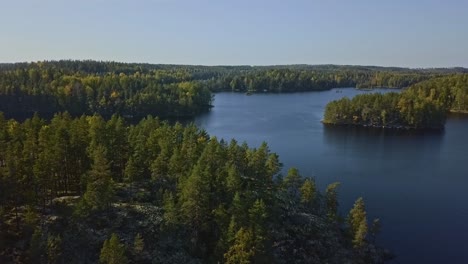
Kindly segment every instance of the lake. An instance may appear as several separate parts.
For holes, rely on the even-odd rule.
[[[342,183],[339,194],[341,211],[346,214],[360,195],[365,198],[369,221],[378,216],[382,222],[382,231],[378,239],[379,244],[389,249],[398,256],[395,263],[468,263],[468,118],[450,116],[443,131],[384,131],[380,129],[370,129],[346,127],[326,127],[321,123],[326,103],[339,98],[369,92],[348,88],[328,91],[286,94],[254,94],[250,96],[237,93],[219,93],[215,95],[214,107],[211,111],[196,118],[195,123],[212,135],[229,140],[233,138],[240,142],[246,141],[251,147],[257,147],[265,140],[272,151],[278,153],[286,171],[290,167],[297,167],[302,175],[314,177],[322,192],[328,184],[337,181]],[[380,93],[390,89],[379,89]]]

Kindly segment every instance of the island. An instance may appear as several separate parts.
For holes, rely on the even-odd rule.
[[[357,95],[351,99],[345,97],[328,103],[324,113],[323,124],[346,125],[385,128],[412,129],[440,129],[444,127],[446,117],[449,112],[466,113],[468,109],[468,74],[457,74],[454,75],[436,78],[415,84],[403,90],[399,93],[392,92],[383,94],[375,93]]]

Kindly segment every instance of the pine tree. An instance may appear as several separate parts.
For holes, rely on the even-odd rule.
[[[254,238],[252,232],[243,228],[241,228],[236,234],[234,244],[229,248],[228,252],[224,254],[226,264],[247,264],[251,263],[253,258],[255,254],[254,242]]]
[[[295,190],[299,188],[302,180],[302,177],[301,177],[297,168],[290,168],[288,171],[287,175],[284,179],[284,183],[286,188]]]
[[[236,192],[232,200],[230,210],[231,215],[233,216],[238,224],[242,226],[246,224],[248,220],[247,218],[248,218],[245,212],[248,209],[245,203],[245,199],[241,199],[241,194],[238,192]]]
[[[109,240],[105,240],[102,248],[99,260],[100,263],[109,264],[124,264],[128,263],[128,260],[125,255],[125,247],[121,242],[120,244],[118,236],[114,232]]]
[[[315,200],[317,193],[316,186],[314,181],[308,178],[309,179],[306,179],[300,189],[301,195],[301,202],[305,205],[309,206],[313,204]]]
[[[123,179],[125,170],[125,165],[128,158],[128,151],[127,130],[123,118],[118,116],[115,113],[111,118],[106,124],[107,138],[107,148],[112,151],[106,152],[106,157],[109,161],[113,179],[119,181]]]
[[[32,229],[30,230],[34,230],[39,220],[39,216],[35,209],[31,206],[27,206],[26,209],[26,211],[24,217],[24,221],[27,227],[30,228]]]
[[[86,191],[83,197],[84,202],[88,206],[93,210],[98,210],[108,208],[112,199],[114,194],[113,189],[113,182],[111,178],[111,174],[109,164],[105,156],[105,151],[103,147],[97,147],[94,152],[93,159],[93,163],[91,169],[89,173],[88,181]]]
[[[350,211],[348,217],[348,223],[351,233],[353,237],[353,245],[356,247],[361,247],[363,244],[367,235],[368,230],[366,213],[364,201],[362,197],[359,197],[356,201],[353,207]]]
[[[266,230],[267,226],[267,216],[268,218],[267,209],[265,203],[261,200],[256,200],[252,206],[249,210],[249,222],[251,227],[250,229],[252,232],[254,244],[254,252],[255,258],[253,259],[257,262],[264,262],[260,259],[264,259],[265,251],[265,244],[267,240],[267,234]]]
[[[178,212],[174,198],[171,192],[167,191],[166,191],[163,196],[163,202],[164,214],[163,216],[166,223],[166,225],[174,225],[178,223]]]
[[[31,260],[37,261],[40,262],[44,251],[44,244],[42,238],[43,234],[42,230],[39,227],[35,229],[30,241],[29,255],[30,255]]]
[[[367,223],[366,221],[361,221],[354,235],[354,237],[352,241],[354,247],[359,248],[363,246],[365,244],[365,240],[368,232],[368,228]]]
[[[234,165],[232,165],[228,167],[227,172],[228,174],[226,180],[226,184],[229,191],[233,193],[241,189],[241,180],[240,175],[238,171]]]
[[[206,180],[206,174],[201,168],[200,164],[197,164],[192,171],[192,172],[188,179],[184,182],[183,187],[180,193],[180,198],[178,203],[180,204],[181,220],[188,226],[192,233],[192,244],[196,249],[199,243],[201,233],[207,229],[209,225],[208,218],[209,220],[211,214],[209,206],[210,199],[209,198],[209,185]]]
[[[337,215],[338,211],[338,205],[337,188],[338,188],[340,184],[338,181],[327,186],[325,196],[326,200],[327,212],[329,216],[333,219],[335,219]]]
[[[138,233],[135,237],[134,239],[133,250],[135,254],[135,255],[139,255],[143,252],[145,244],[144,245],[144,241],[140,233]]]
[[[230,244],[234,242],[237,230],[238,230],[238,225],[235,216],[232,216],[230,221],[227,233],[227,242]]]
[[[57,236],[49,235],[47,242],[47,251],[48,263],[52,264],[57,263],[58,263],[62,253],[62,248],[61,250],[62,244],[62,240],[60,236]]]

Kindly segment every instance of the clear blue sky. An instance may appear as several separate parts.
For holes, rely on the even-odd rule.
[[[0,62],[7,62],[61,59],[90,59],[135,62],[218,65],[325,64],[350,64],[418,67],[435,67],[468,66],[468,0],[391,0],[386,1],[370,0],[160,0],[0,0]]]

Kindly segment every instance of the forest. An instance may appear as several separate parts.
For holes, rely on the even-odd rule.
[[[319,191],[313,178],[302,176],[297,169],[292,168],[283,176],[281,172],[282,166],[278,156],[270,151],[266,143],[257,148],[251,148],[234,140],[227,142],[208,135],[193,125],[170,124],[150,116],[133,125],[127,125],[122,117],[114,115],[107,121],[99,115],[73,117],[67,113],[57,113],[49,122],[36,115],[22,122],[0,117],[0,262],[35,263],[288,263],[382,263],[392,255],[374,244],[381,221],[367,219],[364,201],[359,197],[348,215],[342,216],[338,209],[338,183],[331,183],[323,193]]]
[[[74,116],[78,116],[84,113],[88,114],[97,113],[108,118],[115,113],[125,116],[140,118],[148,114],[157,115],[163,117],[177,117],[192,116],[210,108],[212,99],[210,91],[199,83],[191,81],[183,72],[173,73],[155,71],[147,74],[136,72],[128,75],[124,73],[86,74],[79,72],[67,73],[61,69],[49,68],[42,69],[30,68],[0,72],[0,109],[12,117],[30,117],[35,112],[52,117],[55,112],[67,111]]]
[[[38,112],[42,117],[52,118],[54,113],[66,111],[75,117],[85,114],[90,115],[97,113],[106,118],[110,118],[114,113],[137,121],[149,114],[160,117],[177,119],[191,117],[210,109],[212,102],[212,93],[223,91],[258,93],[270,92],[275,93],[325,90],[340,87],[351,87],[364,88],[381,87],[404,88],[429,79],[468,71],[464,68],[438,69],[413,69],[366,66],[307,65],[265,66],[211,66],[167,65],[88,61],[47,61],[28,63],[0,64],[0,109],[8,118],[18,118],[23,120]]]
[[[323,122],[327,124],[348,125],[355,125],[375,127],[408,128],[443,128],[448,112],[468,113],[468,74],[457,74],[450,76],[440,77],[417,83],[399,93],[391,93],[381,94],[377,93],[357,95],[351,99],[345,98],[328,103],[325,110]]]
[[[319,190],[313,178],[302,174],[294,167],[284,171],[278,156],[265,143],[254,149],[245,144],[212,137],[194,125],[174,123],[174,119],[192,117],[210,109],[214,92],[274,93],[324,90],[339,87],[371,88],[376,87],[408,88],[399,93],[369,94],[332,102],[327,105],[324,123],[355,124],[370,126],[441,127],[448,111],[467,112],[468,105],[466,68],[414,69],[366,66],[306,65],[266,66],[209,66],[169,65],[66,60],[28,63],[0,64],[0,263],[382,263],[391,258],[393,254],[375,244],[380,227],[380,219],[367,219],[364,200],[358,197],[352,209],[346,214],[339,209],[338,198],[339,183],[332,183],[324,190]]]

